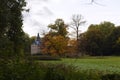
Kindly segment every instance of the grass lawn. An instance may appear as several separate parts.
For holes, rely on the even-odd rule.
[[[64,58],[60,61],[39,61],[41,62],[55,64],[59,64],[64,63],[62,64],[70,65],[74,66],[77,70],[94,70],[101,71],[105,73],[120,73],[120,57],[115,57],[111,56],[113,57],[94,57],[80,58],[76,59],[68,58]]]

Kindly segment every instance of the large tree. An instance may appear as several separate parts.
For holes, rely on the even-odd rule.
[[[44,54],[48,54],[54,56],[64,56],[67,51],[67,39],[60,35],[58,36],[52,36],[49,34],[47,34],[43,39],[43,40],[42,44],[43,42],[42,51]]]
[[[42,44],[43,43],[42,49],[43,53],[50,54],[51,55],[55,55],[56,56],[57,55],[62,56],[66,53],[67,47],[67,43],[68,39],[67,35],[68,31],[67,30],[67,26],[62,19],[57,19],[54,24],[51,24],[47,26],[51,29],[50,30],[49,33],[44,36],[43,40]]]
[[[79,36],[81,31],[80,30],[80,25],[81,27],[84,23],[85,24],[86,21],[84,19],[82,15],[76,14],[72,16],[72,21],[70,25],[70,29],[71,27],[74,31],[76,36],[76,40],[77,44],[76,45],[76,53],[79,54],[78,48],[78,44]]]
[[[6,39],[7,37],[9,41],[12,42],[13,48],[13,52],[17,54],[19,54],[21,51],[22,46],[22,42],[21,42],[22,40],[22,36],[23,38],[24,33],[22,29],[23,21],[22,23],[23,19],[22,21],[22,15],[23,7],[26,6],[25,0],[0,0],[0,38],[6,37]]]
[[[116,35],[112,36],[111,36],[113,33],[114,28],[115,30],[115,25],[112,23],[108,22],[104,22],[102,23],[101,23],[97,25],[90,25],[87,31],[88,32],[83,33],[80,37],[79,44],[79,48],[81,51],[89,53],[91,55],[110,55],[112,52],[112,46],[114,46],[110,43],[115,43],[111,40],[113,40],[112,38]]]

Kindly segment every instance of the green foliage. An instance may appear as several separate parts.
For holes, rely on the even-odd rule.
[[[99,57],[83,57],[75,59],[71,58],[73,59],[69,58],[62,59],[59,61],[39,61],[42,62],[50,64],[61,64],[62,63],[66,65],[70,65],[78,69],[77,70],[77,71],[86,70],[92,70],[102,72],[105,74],[112,74],[116,73],[119,74],[120,72],[120,64],[119,66],[120,62],[120,57],[111,57],[113,56],[107,57],[103,57],[97,56]]]
[[[57,19],[54,24],[51,24],[47,26],[51,29],[50,32],[53,36],[55,36],[58,35],[56,36],[60,35],[64,37],[66,37],[68,32],[67,30],[67,26],[62,19]]]
[[[30,53],[31,49],[30,51],[31,47],[30,47],[32,43],[31,44],[31,39],[27,33],[24,33],[23,37],[22,38],[22,43],[25,43],[23,44],[24,52],[25,53],[27,54]]]
[[[22,37],[24,34],[23,30],[22,29],[22,24],[23,26],[22,19],[22,15],[21,10],[22,12],[22,7],[26,6],[25,5],[25,4],[24,0],[21,0],[17,1],[12,1],[9,3],[14,5],[9,5],[13,7],[10,7],[10,18],[9,25],[10,27],[7,33],[8,36],[11,42],[12,41],[14,44],[14,53],[18,53],[17,54],[21,51],[22,46],[22,42],[21,41]]]
[[[97,56],[98,55],[102,55],[99,53],[102,53],[101,46],[103,38],[100,31],[98,30],[92,30],[88,31],[85,35],[86,37],[86,43],[87,47],[86,45],[87,49],[86,47],[87,50],[85,51],[89,51],[91,54],[89,55],[96,55],[94,54],[95,52]],[[85,44],[83,43],[81,42],[81,44]],[[96,52],[96,51],[97,51],[98,52]]]
[[[86,54],[97,56],[95,55],[99,56],[102,55],[100,56],[105,55],[116,55],[117,51],[118,52],[120,47],[119,46],[119,29],[118,27],[114,27],[116,26],[112,23],[108,22],[104,22],[98,25],[90,25],[90,26],[87,31],[87,32],[84,33],[80,35],[79,44],[79,48],[80,52],[81,52],[88,53]],[[119,54],[119,53],[117,54],[118,56]]]
[[[13,56],[13,43],[12,42],[7,39],[9,38],[3,37],[0,39],[0,58],[9,58]]]
[[[16,54],[20,54],[22,52],[23,48],[22,35],[23,37],[24,33],[22,29],[22,24],[23,26],[22,19],[22,15],[23,7],[27,5],[26,4],[25,0],[0,0],[0,19],[1,17],[0,22],[0,39],[4,38],[5,36],[9,42],[12,42],[12,46],[11,48],[13,49],[13,53]]]
[[[45,63],[45,61],[37,63],[38,62],[29,61],[25,59],[13,60],[7,60],[9,61],[1,60],[0,58],[0,80],[9,80],[7,79],[12,80],[119,80],[120,76],[120,74],[118,73],[108,73],[110,72],[105,73],[103,70],[103,72],[95,69],[90,69],[82,70],[82,68],[78,69],[80,68],[74,66],[74,65],[69,64],[71,62],[73,62],[73,59],[66,60],[68,64],[62,63],[55,62],[57,63],[56,65],[54,61],[51,65],[50,61],[47,63]],[[90,61],[90,60],[91,59],[87,60]],[[95,58],[94,61],[96,61]],[[76,62],[72,63],[74,64]],[[81,61],[80,59],[79,61]],[[83,60],[82,61],[83,63]],[[69,63],[68,62],[69,60]]]
[[[120,74],[107,74],[103,76],[102,75],[102,80],[119,80],[120,78]]]
[[[58,57],[56,57],[48,55],[35,55],[28,57],[33,60],[50,60],[48,61],[53,60],[62,60]]]
[[[51,61],[51,62],[49,61],[40,61],[40,65],[41,63],[42,62],[47,65],[48,69],[47,70],[46,68],[47,72],[45,80],[56,80],[54,79],[61,80],[119,80],[120,76],[120,72],[119,65],[118,66],[120,58],[118,57],[101,57],[103,58],[95,57],[87,57],[89,58],[77,59],[65,59],[61,61]],[[56,77],[51,77],[54,75]],[[119,72],[117,72],[118,70],[119,68]]]
[[[120,30],[120,26],[116,27],[108,38],[108,41],[112,43],[108,43],[111,44],[108,46],[112,46],[111,51],[112,52],[116,53],[113,55],[120,55],[119,50],[120,52],[120,45],[119,47],[120,44],[119,44]]]
[[[30,42],[31,44],[35,41],[36,37],[37,36],[33,36],[31,37],[30,38]]]
[[[0,80],[44,80],[41,78],[45,76],[43,76],[44,74],[44,72],[36,63],[28,61],[21,59],[23,60],[12,60],[8,61],[0,60]]]
[[[46,72],[45,76],[43,80],[89,80],[87,79],[96,80],[100,80],[100,76],[99,73],[95,72],[97,73],[92,72],[92,70],[90,71],[76,71],[75,67],[69,65],[61,64],[47,64],[44,66],[46,69],[45,73]]]

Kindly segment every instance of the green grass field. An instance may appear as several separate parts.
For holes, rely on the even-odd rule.
[[[62,60],[58,61],[39,61],[41,62],[55,64],[59,64],[64,63],[62,64],[70,65],[74,66],[77,70],[94,70],[101,71],[105,73],[120,73],[120,57],[89,57],[85,58],[74,59],[68,58],[63,58]]]

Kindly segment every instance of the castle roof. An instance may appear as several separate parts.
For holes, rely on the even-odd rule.
[[[36,38],[34,42],[32,43],[39,46],[41,44],[41,40],[39,34],[40,33],[38,33]]]

